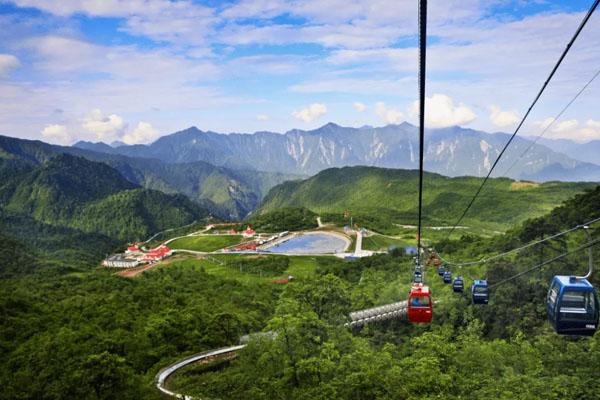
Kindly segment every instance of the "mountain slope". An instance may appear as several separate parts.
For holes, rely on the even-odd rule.
[[[86,149],[90,147],[99,147],[101,151],[106,150],[100,145],[80,143],[81,148],[56,146],[37,141],[32,141],[0,136],[0,157],[13,168],[24,165],[37,165],[58,154],[65,153],[83,157],[90,160],[104,163],[116,169],[128,180],[137,185],[171,194],[182,193],[220,217],[238,219],[243,217],[258,206],[259,202],[272,186],[297,176],[271,172],[235,170],[215,166],[201,161],[181,164],[167,164],[157,159],[150,159],[97,152]],[[113,147],[105,146],[109,151]]]
[[[170,195],[155,191],[140,188],[124,178],[118,171],[104,164],[65,154],[60,154],[38,165],[34,164],[20,165],[15,169],[15,163],[0,161],[0,208],[4,214],[24,217],[35,221],[39,224],[74,229],[81,232],[93,234],[101,234],[110,238],[122,240],[138,240],[144,238],[154,232],[187,224],[206,217],[208,212],[181,195]],[[9,226],[8,230],[17,230]]]
[[[597,164],[600,164],[600,140],[595,140],[584,143],[580,143],[566,139],[549,139],[543,138],[538,142],[557,152],[561,152],[576,160]]]
[[[304,207],[320,213],[342,213],[346,211],[389,223],[414,224],[416,217],[416,204],[418,184],[418,170],[397,170],[368,167],[346,167],[339,169],[328,169],[306,180],[287,182],[273,188],[265,198],[258,213],[291,206]],[[594,183],[570,183],[550,182],[542,184],[515,181],[505,178],[496,178],[490,180],[463,223],[474,226],[484,226],[488,229],[503,230],[527,218],[541,215],[575,194],[594,187]],[[450,178],[426,172],[424,184],[424,215],[428,224],[450,225],[457,219],[481,182],[482,178],[468,177]]]
[[[327,168],[360,165],[394,168],[417,168],[418,138],[416,126],[406,123],[376,128],[371,127],[355,128],[343,127],[330,123],[312,131],[292,130],[284,134],[268,132],[257,132],[253,134],[220,134],[213,132],[204,132],[194,127],[163,137],[149,145],[120,146],[115,148],[102,144],[79,143],[75,146],[108,153],[156,158],[169,163],[203,161],[216,165],[239,169],[249,169],[311,175]],[[484,176],[508,139],[509,135],[502,133],[493,134],[457,127],[431,129],[426,132],[425,166],[427,170],[449,176],[459,176],[463,175]],[[511,177],[547,180],[569,180],[573,181],[590,180],[600,181],[600,166],[575,160],[540,144],[536,145],[508,171]],[[495,174],[503,174],[532,142],[517,136]],[[555,174],[557,164],[562,168]]]

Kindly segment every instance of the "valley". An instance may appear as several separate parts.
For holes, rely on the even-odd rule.
[[[600,0],[489,1],[295,0],[0,0],[0,400],[422,400],[600,400],[600,49],[598,39]]]
[[[245,347],[236,348],[236,358],[187,366],[169,376],[163,387],[192,397],[247,398],[247,393],[259,390],[261,396],[298,398],[315,390],[346,397],[348,388],[361,393],[361,385],[354,382],[348,362],[363,368],[370,364],[405,370],[406,357],[422,357],[421,352],[447,366],[436,373],[461,384],[451,388],[439,386],[405,388],[406,393],[467,396],[465,376],[451,371],[445,355],[423,346],[424,339],[441,346],[453,337],[455,365],[467,366],[458,349],[463,346],[489,353],[507,365],[512,362],[506,351],[523,351],[515,339],[520,334],[552,341],[555,349],[566,344],[553,337],[544,322],[543,310],[532,305],[544,299],[544,283],[557,268],[579,271],[585,259],[576,256],[531,279],[532,290],[526,291],[526,281],[496,292],[488,310],[472,309],[467,297],[453,295],[430,266],[422,272],[436,299],[434,324],[429,328],[393,319],[350,329],[343,328],[352,311],[403,302],[411,286],[416,240],[418,170],[346,165],[328,169],[334,162],[305,161],[315,169],[283,168],[272,158],[268,164],[287,172],[252,169],[247,165],[228,162],[218,166],[198,159],[190,149],[187,158],[173,159],[140,148],[130,155],[127,148],[82,144],[70,148],[0,136],[0,237],[8,262],[2,265],[0,344],[7,354],[0,365],[19,371],[16,376],[0,378],[0,384],[12,398],[81,396],[94,391],[102,399],[115,392],[136,398],[161,398],[154,381],[157,371],[192,354],[236,345],[241,337],[259,332],[278,332],[276,339],[251,339]],[[451,259],[474,260],[542,237],[597,216],[598,184],[593,182],[538,181],[491,178],[480,199],[451,237],[447,236],[456,216],[483,179],[475,176],[447,176],[426,171],[422,241]],[[542,253],[547,258],[582,241],[576,232],[568,241],[557,240],[489,266],[477,263],[454,270],[469,284],[484,275],[493,282],[528,267]],[[492,368],[482,369],[479,384],[468,389],[485,398],[485,387],[501,388],[504,381],[491,381]],[[393,373],[380,384],[391,397],[406,395],[396,391],[393,381],[410,379],[410,375]],[[531,342],[530,362],[548,362],[542,342]],[[538,374],[546,379],[568,379],[550,366]],[[61,372],[86,371],[88,380],[74,380]],[[52,376],[36,385],[24,385],[38,375]],[[529,305],[521,306],[518,291],[526,292]],[[325,129],[331,136],[342,127],[330,125]],[[519,391],[540,390],[530,387],[516,385]],[[261,365],[260,371],[249,373],[249,366]],[[196,137],[194,131],[174,137]],[[581,354],[565,358],[570,364]],[[577,351],[591,352],[585,345]],[[48,357],[56,347],[63,349]]]

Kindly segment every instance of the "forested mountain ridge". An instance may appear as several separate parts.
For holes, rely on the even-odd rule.
[[[307,131],[294,129],[282,134],[270,132],[257,132],[253,134],[221,134],[192,127],[160,138],[151,144],[113,147],[100,143],[78,142],[75,146],[100,152],[156,158],[169,163],[205,161],[215,165],[238,169],[250,169],[308,175],[312,175],[328,168],[360,165],[393,168],[417,168],[418,150],[418,135],[416,126],[405,123],[380,127],[351,128],[329,123],[319,128]],[[510,135],[503,133],[489,133],[455,126],[441,129],[428,129],[425,153],[425,170],[449,176],[485,176]],[[523,158],[519,158],[509,172],[511,178],[541,181],[557,180],[576,181],[600,181],[600,165],[580,161],[525,138],[517,136],[494,175],[504,173],[526,148],[532,147]]]
[[[370,167],[345,167],[329,169],[307,179],[286,182],[273,188],[265,198],[258,213],[291,206],[305,207],[319,213],[343,213],[347,211],[357,214],[368,214],[375,218],[385,219],[398,224],[414,224],[416,220],[416,203],[418,184],[418,170],[398,170]],[[528,218],[542,215],[575,194],[596,187],[595,183],[546,182],[541,184],[530,182],[520,182],[505,178],[494,178],[489,180],[487,186],[465,220],[466,225],[484,226],[493,230],[505,230]],[[482,178],[470,177],[451,178],[431,173],[425,173],[424,184],[424,215],[429,225],[447,225],[453,223],[480,185]]]
[[[100,234],[110,238],[130,241],[143,239],[155,232],[187,224],[208,217],[208,212],[182,195],[170,195],[157,191],[143,189],[127,180],[117,171],[109,166],[66,154],[59,154],[40,164],[15,162],[11,160],[0,161],[0,210],[3,214],[3,222],[9,225],[10,216],[36,220],[38,222],[28,224],[33,228],[45,225],[75,229],[92,234]],[[6,231],[19,232],[17,227],[7,226]]]
[[[201,161],[178,164],[169,164],[156,159],[143,158],[103,153],[80,148],[51,145],[40,141],[33,141],[0,136],[0,158],[10,162],[13,166],[25,164],[38,164],[44,162],[58,154],[70,154],[109,165],[118,171],[128,180],[136,185],[170,194],[179,193],[183,194],[220,217],[236,219],[242,218],[258,206],[262,198],[270,188],[288,179],[296,178],[296,175],[248,170],[234,170],[217,166]]]

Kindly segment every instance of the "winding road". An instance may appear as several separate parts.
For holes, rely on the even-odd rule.
[[[211,362],[216,360],[229,359],[235,358],[239,350],[243,349],[247,345],[243,344],[203,352],[187,357],[172,364],[159,371],[155,378],[156,387],[162,392],[172,397],[180,399],[191,400],[193,397],[183,394],[174,392],[166,388],[166,382],[169,377],[178,370],[196,362]],[[405,319],[407,316],[408,302],[407,300],[385,305],[352,312],[349,314],[351,321],[343,325],[349,327],[359,327],[374,322],[397,318]]]

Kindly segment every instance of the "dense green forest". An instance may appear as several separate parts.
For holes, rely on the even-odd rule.
[[[317,214],[303,207],[285,207],[277,209],[253,214],[236,228],[240,230],[245,229],[248,224],[256,230],[263,232],[279,232],[289,230],[303,230],[317,228]]]
[[[349,261],[326,257],[310,258],[219,256],[219,263],[186,256],[129,280],[97,266],[104,250],[124,245],[119,232],[104,227],[105,235],[88,231],[84,223],[102,215],[109,225],[129,218],[131,229],[146,232],[129,217],[99,207],[103,201],[130,204],[128,195],[144,189],[120,187],[114,193],[93,185],[85,195],[67,191],[55,192],[47,189],[78,182],[80,175],[65,174],[51,166],[89,161],[65,157],[21,172],[37,190],[13,189],[14,196],[4,195],[0,232],[0,280],[0,399],[115,399],[160,399],[152,380],[159,369],[188,354],[236,343],[242,334],[271,330],[278,335],[253,339],[236,359],[213,371],[194,366],[176,374],[168,385],[184,393],[216,398],[265,399],[346,399],[487,398],[596,399],[600,390],[600,335],[585,340],[557,336],[546,323],[544,299],[552,275],[584,272],[587,265],[587,254],[575,254],[493,290],[489,306],[472,306],[467,295],[455,295],[433,271],[425,269],[425,277],[436,301],[433,324],[419,327],[397,319],[352,329],[343,326],[350,311],[406,299],[411,280],[413,260],[400,252]],[[600,187],[571,199],[545,216],[528,220],[504,234],[488,238],[469,235],[432,243],[443,257],[452,260],[476,260],[549,235],[600,216]],[[452,271],[465,277],[467,288],[473,279],[487,278],[492,284],[587,241],[581,230],[505,258]],[[300,208],[272,214],[265,222],[282,221],[272,229],[291,229],[289,222],[316,225],[316,214]],[[291,274],[299,278],[286,285],[273,284],[273,279]],[[86,216],[76,224],[62,218],[68,208],[71,216]],[[157,228],[179,215],[167,214],[157,219]],[[125,208],[140,212],[157,209],[144,204]],[[91,175],[103,170],[83,165],[79,169]],[[64,208],[43,205],[50,200],[63,202]],[[6,184],[19,189],[19,182],[8,180]],[[180,211],[176,197],[170,197],[174,207]],[[598,287],[600,280],[597,273],[591,281]],[[596,224],[591,235],[600,237]]]
[[[364,167],[345,167],[325,170],[305,180],[286,182],[273,188],[265,198],[258,213],[291,206],[304,207],[325,216],[323,222],[340,222],[345,212],[350,212],[356,222],[385,233],[397,233],[398,228],[391,223],[414,224],[416,220],[416,199],[418,186],[418,171]],[[503,231],[529,218],[541,216],[574,195],[596,186],[592,183],[548,182],[544,183],[520,182],[505,178],[496,178],[490,180],[465,220],[464,224],[486,232]],[[454,223],[481,182],[482,178],[472,177],[451,178],[426,172],[424,179],[424,214],[427,225],[445,225]]]
[[[30,164],[17,159],[0,160],[0,225],[14,236],[27,240],[33,237],[47,237],[52,235],[48,230],[67,229],[87,241],[86,234],[125,241],[142,240],[159,231],[188,224],[206,218],[208,212],[182,195],[170,195],[157,191],[140,188],[128,181],[116,170],[102,163],[93,162],[79,157],[62,154],[49,159],[41,164]],[[10,220],[22,219],[29,230],[24,229]],[[68,242],[63,247],[69,248]]]
[[[204,367],[191,367],[177,375],[171,385],[180,392],[211,397],[230,398],[328,399],[333,398],[364,399],[456,398],[547,399],[597,399],[599,394],[600,334],[588,339],[573,339],[556,335],[546,322],[545,297],[551,277],[555,274],[583,273],[587,267],[587,253],[577,254],[493,290],[489,306],[472,306],[467,295],[455,295],[433,271],[425,271],[426,279],[437,301],[433,325],[427,327],[407,325],[405,321],[386,321],[352,331],[342,326],[344,316],[351,310],[403,299],[408,291],[411,271],[410,259],[390,255],[373,257],[352,263],[321,260],[314,281],[291,285],[280,295],[274,315],[264,329],[278,333],[275,339],[256,338],[227,368],[207,372]],[[471,260],[498,253],[537,238],[564,230],[600,216],[600,188],[574,198],[544,217],[528,221],[503,236],[490,239],[467,237],[442,243],[439,250],[450,259]],[[485,278],[494,283],[587,241],[583,232],[575,232],[561,239],[547,242],[486,266],[481,264],[452,271],[465,277],[468,287],[473,279]],[[597,273],[591,281],[597,288],[600,278]],[[600,237],[597,225],[592,234],[595,238]]]

